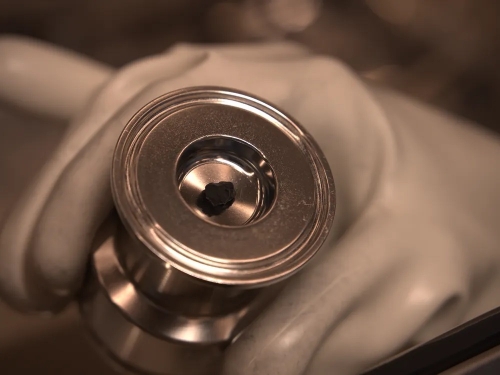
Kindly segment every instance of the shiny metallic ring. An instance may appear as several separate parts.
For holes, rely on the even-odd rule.
[[[244,93],[222,88],[196,87],[176,91],[155,99],[140,110],[125,127],[118,141],[113,160],[111,182],[114,201],[123,225],[93,255],[94,286],[82,301],[82,312],[96,338],[123,364],[142,371],[166,374],[217,374],[222,349],[263,309],[277,289],[269,286],[289,276],[306,264],[322,245],[332,225],[335,208],[335,187],[327,161],[310,135],[292,119],[268,103]],[[148,349],[123,349],[124,339],[135,328]],[[164,361],[157,359],[159,352],[166,353]],[[113,320],[113,333],[105,320]],[[193,367],[194,357],[201,365]]]

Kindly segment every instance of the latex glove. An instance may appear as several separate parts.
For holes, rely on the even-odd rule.
[[[80,287],[93,234],[112,207],[109,178],[112,153],[117,137],[132,113],[157,96],[182,87],[198,85],[217,85],[240,89],[263,98],[290,113],[312,133],[327,157],[335,177],[337,192],[337,212],[333,233],[313,262],[292,278],[283,292],[228,349],[224,374],[241,375],[355,374],[413,342],[425,340],[500,303],[500,261],[498,224],[500,220],[500,141],[491,134],[394,93],[370,87],[345,66],[332,58],[311,55],[304,48],[289,44],[226,46],[177,46],[166,53],[138,61],[114,73],[102,84],[106,68],[89,69],[89,65],[71,56],[61,55],[57,58],[43,46],[11,39],[0,41],[0,72],[15,65],[34,70],[34,62],[26,62],[26,52],[54,57],[51,63],[67,66],[60,71],[81,74],[86,70],[100,88],[96,91],[86,90],[91,99],[73,121],[66,138],[6,223],[0,237],[0,289],[5,299],[21,310],[55,310],[69,301]],[[22,101],[23,95],[13,97],[6,89],[3,98],[32,109],[44,109],[63,116],[56,105],[51,107]],[[44,87],[35,79],[24,95],[44,95]],[[82,105],[69,89],[68,95],[54,95],[78,109]],[[22,68],[8,75],[12,86],[23,79]],[[62,75],[74,90],[79,89],[71,75]],[[4,84],[5,74],[0,73],[0,87]],[[25,55],[15,64],[20,49]],[[53,69],[52,79],[57,80],[57,69]]]

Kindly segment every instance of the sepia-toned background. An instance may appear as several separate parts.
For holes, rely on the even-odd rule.
[[[262,40],[290,39],[301,42],[317,53],[333,55],[346,62],[367,79],[377,81],[449,111],[473,120],[495,131],[500,131],[500,27],[498,21],[500,2],[493,0],[264,0],[219,1],[199,0],[41,0],[9,1],[0,1],[0,34],[19,34],[38,38],[70,49],[117,67],[141,57],[160,52],[177,42],[208,43],[229,43]],[[111,370],[104,364],[87,342],[72,308],[56,319],[46,320],[21,316],[0,305],[0,371],[4,374],[32,373],[111,374]],[[65,124],[49,118],[37,118],[0,103],[0,222],[57,144],[65,129]]]

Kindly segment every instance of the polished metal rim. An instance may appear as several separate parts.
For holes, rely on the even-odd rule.
[[[157,98],[142,108],[127,124],[118,141],[113,160],[111,183],[116,207],[125,226],[153,255],[171,266],[196,278],[219,284],[257,287],[273,282],[290,275],[306,263],[322,245],[331,227],[335,209],[335,191],[333,179],[327,161],[310,135],[293,119],[271,105],[246,93],[218,87],[195,87],[176,91]],[[201,179],[204,186],[211,176],[224,176],[236,186],[237,194],[235,202],[223,216],[205,217],[195,205],[196,184]],[[191,178],[190,185],[186,188],[186,178]]]

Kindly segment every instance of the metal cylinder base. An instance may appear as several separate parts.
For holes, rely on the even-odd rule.
[[[90,275],[90,279],[86,289],[80,300],[80,310],[84,321],[97,345],[121,366],[133,373],[159,374],[166,375],[216,375],[220,374],[224,344],[220,343],[194,345],[172,340],[166,337],[157,336],[142,327],[115,304],[113,300],[123,298],[122,302],[139,304],[144,303],[143,298],[122,272],[114,254],[114,237],[109,237],[96,252],[93,260],[96,270]],[[101,282],[110,283],[112,290],[110,295]],[[170,318],[166,314],[165,319]]]
[[[335,207],[335,192],[333,180],[325,158],[308,133],[289,117],[269,104],[243,93],[221,88],[200,87],[180,90],[154,99],[132,117],[119,138],[113,159],[111,185],[118,216],[93,253],[88,283],[80,301],[82,315],[96,341],[123,366],[137,372],[167,375],[215,375],[220,373],[224,349],[265,307],[280,289],[283,281],[306,264],[319,249],[331,228]]]

